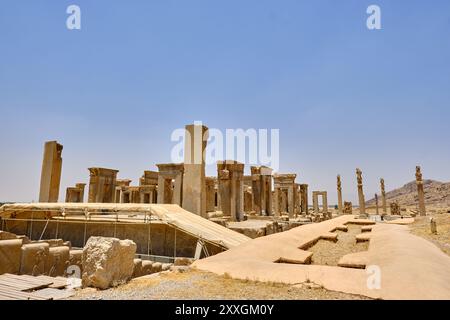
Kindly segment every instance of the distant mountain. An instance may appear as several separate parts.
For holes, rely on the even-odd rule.
[[[429,205],[442,206],[450,206],[450,183],[445,183],[433,180],[424,180],[425,203]],[[404,185],[403,187],[387,192],[386,196],[388,207],[390,202],[397,202],[401,205],[406,206],[415,206],[417,203],[417,189],[416,182],[412,181]],[[375,199],[373,198],[365,203],[369,206],[375,206]],[[381,196],[382,195],[378,194],[379,200],[379,204],[381,207]]]

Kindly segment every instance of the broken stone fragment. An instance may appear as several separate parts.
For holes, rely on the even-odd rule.
[[[90,286],[101,289],[105,289],[125,283],[132,277],[134,269],[134,258],[136,251],[136,244],[130,240],[120,240],[116,238],[98,237],[90,237],[83,250],[82,266],[83,264],[82,282],[84,287]]]

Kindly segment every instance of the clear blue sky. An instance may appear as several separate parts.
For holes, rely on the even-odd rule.
[[[117,1],[113,0],[34,1],[2,0],[0,4],[0,200],[29,201],[37,199],[44,140],[57,140],[64,145],[61,200],[67,186],[88,181],[88,166],[101,166],[120,169],[119,177],[137,180],[145,169],[154,169],[154,163],[170,162],[170,134],[175,129],[199,119],[211,128],[280,128],[280,172],[296,172],[300,183],[310,183],[310,190],[329,190],[330,204],[335,202],[335,175],[342,174],[345,199],[356,201],[355,168],[360,167],[364,173],[366,197],[370,198],[378,189],[378,178],[384,177],[389,190],[414,179],[414,166],[421,163],[425,178],[450,181],[450,2],[442,0],[379,1],[351,0],[334,1],[266,0]],[[80,5],[82,12],[82,31],[69,31],[66,27],[66,7],[71,4]],[[366,28],[366,8],[371,4],[380,5],[382,12],[382,30],[372,32]]]

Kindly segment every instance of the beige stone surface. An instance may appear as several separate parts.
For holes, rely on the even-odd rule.
[[[136,251],[136,244],[130,240],[120,240],[115,238],[97,237],[90,237],[83,250],[83,269],[82,278],[83,286],[89,286],[101,289],[106,289],[126,282],[132,277],[134,268],[134,258]]]
[[[134,266],[133,273],[132,277],[134,278],[139,277],[143,275],[142,272],[142,260],[140,259],[135,259],[133,260]]]
[[[17,236],[15,234],[8,232],[4,231],[0,231],[0,240],[10,240],[17,239]]]
[[[280,282],[290,284],[298,284],[313,282],[329,290],[362,295],[373,298],[392,299],[450,299],[450,258],[432,243],[422,238],[412,235],[406,226],[386,224],[378,224],[373,226],[368,251],[364,254],[349,256],[343,261],[349,264],[365,262],[367,266],[377,266],[381,273],[381,281],[380,288],[369,288],[367,284],[370,276],[369,269],[359,269],[318,265],[275,263],[282,257],[286,259],[294,258],[301,248],[324,234],[335,230],[338,226],[359,221],[360,226],[369,223],[368,221],[355,220],[354,216],[345,215],[322,223],[305,225],[288,231],[252,240],[230,250],[208,258],[196,261],[192,267],[220,274],[226,274],[234,278],[254,280],[268,282]]]
[[[58,246],[49,248],[49,253],[47,258],[45,270],[45,274],[53,277],[60,276],[64,276],[67,268],[69,266],[70,256],[70,248],[66,246]]]
[[[69,253],[69,263],[70,265],[74,265],[80,267],[80,270],[82,270],[82,264],[83,250],[70,250]]]
[[[143,260],[142,263],[142,269],[141,271],[142,275],[148,275],[152,273],[152,266],[154,262],[149,260]]]
[[[0,240],[0,274],[8,273],[15,274],[19,273],[20,267],[21,252],[22,240],[18,239],[10,239],[6,240]]]
[[[45,268],[47,261],[49,253],[50,245],[47,243],[29,243],[31,244],[26,244],[21,247],[21,259],[20,274],[35,275],[33,276],[41,275],[45,273]]]

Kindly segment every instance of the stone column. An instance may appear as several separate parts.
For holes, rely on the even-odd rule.
[[[253,210],[255,211],[255,215],[262,215],[264,203],[263,199],[264,195],[264,185],[261,174],[260,173],[260,169],[261,168],[252,166],[251,169],[252,184],[253,204]]]
[[[358,168],[357,170],[356,168],[357,180],[358,187],[359,207],[360,215],[363,216],[367,215],[366,214],[365,209],[365,199],[363,191],[362,171]]]
[[[264,166],[251,166],[252,183],[253,207],[256,215],[262,215],[266,216],[272,214],[271,202],[272,194],[271,190],[272,178],[272,169],[268,167]]]
[[[274,204],[274,214],[275,216],[279,216],[281,215],[280,204],[280,188],[277,186],[275,186],[273,198]]]
[[[420,216],[426,216],[426,211],[424,195],[424,191],[423,180],[420,166],[416,166],[416,181],[418,196],[418,200],[419,212]]]
[[[294,185],[288,188],[288,212],[289,218],[294,218],[295,214],[295,183]]]
[[[208,212],[214,212],[215,210],[215,178],[211,177],[207,177],[205,180],[206,186],[206,197],[207,201],[206,210]]]
[[[376,211],[376,215],[379,215],[379,209],[378,196],[379,195],[375,194]]]
[[[325,219],[331,218],[331,212],[329,217],[328,205],[327,194],[327,193],[328,192],[324,191],[320,194],[322,194],[323,212],[323,215]]]
[[[50,141],[45,143],[41,175],[40,185],[39,202],[58,202],[60,185],[62,166],[62,154],[63,146],[55,141]]]
[[[387,215],[387,208],[386,197],[385,186],[385,182],[383,178],[381,178],[380,181],[381,190],[382,202],[383,214],[386,215]]]
[[[205,153],[208,137],[208,128],[200,123],[196,123],[192,125],[185,126],[184,169],[183,198],[183,208],[186,210],[206,218],[206,196],[205,173]]]
[[[303,215],[307,215],[309,210],[308,205],[308,184],[302,184],[300,185],[301,201],[301,212]]]
[[[337,187],[338,205],[338,214],[343,214],[343,207],[342,194],[341,177],[339,174],[337,177]]]
[[[320,211],[318,201],[318,193],[315,191],[314,190],[312,194],[313,200],[313,209],[315,214],[318,215],[320,214]]]

